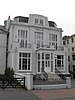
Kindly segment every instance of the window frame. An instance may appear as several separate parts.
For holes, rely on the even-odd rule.
[[[72,47],[72,51],[74,51],[74,47]]]
[[[72,55],[72,60],[75,61],[75,54]]]
[[[29,53],[19,52],[18,55],[18,63],[19,61],[18,66],[18,71],[31,71],[31,53]],[[25,62],[26,61],[28,62]],[[24,69],[23,70],[23,68],[24,68]]]
[[[74,42],[74,38],[72,36],[71,41],[72,42]]]

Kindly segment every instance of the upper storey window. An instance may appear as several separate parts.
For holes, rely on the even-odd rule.
[[[44,46],[43,45],[43,33],[41,32],[35,32],[34,35],[34,43],[36,44],[37,48]]]
[[[35,19],[35,24],[42,25],[44,25],[44,21],[41,19]]]
[[[35,19],[35,24],[38,24],[38,19]]]
[[[57,41],[57,35],[53,34],[49,34],[49,40],[52,41]]]
[[[20,47],[25,48],[27,48],[27,43],[28,31],[26,30],[18,30],[18,40]]]
[[[50,46],[53,45],[57,50],[57,35],[53,34],[49,34],[49,44]]]
[[[71,41],[74,42],[74,38],[71,38]]]
[[[18,38],[27,38],[27,32],[29,31],[23,30],[18,30]]]
[[[69,40],[67,40],[67,44],[69,44]]]
[[[40,18],[40,24],[43,25],[44,25],[42,18],[41,20]]]

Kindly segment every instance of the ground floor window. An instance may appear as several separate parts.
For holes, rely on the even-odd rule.
[[[64,68],[64,56],[62,55],[57,55],[57,58],[55,60],[55,67],[59,69],[59,70],[63,70]]]
[[[40,72],[40,61],[38,61],[38,72]]]
[[[19,70],[30,70],[30,55],[31,57],[30,53],[19,53]]]
[[[73,71],[75,71],[75,65],[73,65]]]

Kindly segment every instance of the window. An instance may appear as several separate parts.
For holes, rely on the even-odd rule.
[[[44,24],[42,19],[40,19],[40,24],[43,25]]]
[[[70,52],[70,49],[68,47],[68,52]]]
[[[42,66],[44,69],[44,61],[42,61]]]
[[[44,58],[45,60],[45,55],[46,54],[42,53],[42,60],[41,58],[42,62],[42,73],[44,71],[45,63]]]
[[[38,61],[38,72],[40,72],[40,61]]]
[[[35,32],[34,35],[34,43],[36,44],[37,48],[42,47],[43,47],[43,33],[41,32]]]
[[[57,40],[57,34],[56,36],[56,42]]]
[[[74,47],[72,47],[72,51],[74,51]]]
[[[74,38],[71,38],[71,41],[74,42]]]
[[[65,45],[65,41],[63,41],[63,45]]]
[[[46,59],[50,59],[50,54],[47,54],[45,55]]]
[[[38,24],[38,19],[35,19],[35,24]]]
[[[68,56],[68,61],[70,61],[70,56]]]
[[[67,44],[69,44],[69,40],[67,40]]]
[[[63,64],[64,60],[63,62],[64,58],[64,56],[62,55],[57,55],[57,59],[55,61],[55,65],[59,70],[63,70],[64,66],[64,62]]]
[[[49,40],[52,41],[57,41],[57,35],[53,34],[49,34]]]
[[[38,55],[38,61],[40,58],[40,52]]]
[[[35,24],[42,25],[44,25],[44,21],[41,19],[39,19],[35,18]]]
[[[53,45],[57,50],[57,35],[53,34],[49,34],[49,45]]]
[[[51,72],[53,72],[53,61],[51,61]]]
[[[24,40],[21,39],[20,46],[20,47],[24,47]]]
[[[42,53],[42,59],[44,59],[44,53]]]
[[[30,53],[19,53],[19,70],[30,70]]]
[[[61,60],[57,60],[57,66],[60,67],[61,67]]]
[[[18,40],[20,47],[25,48],[27,48],[27,43],[28,31],[24,30],[18,30]]]
[[[75,73],[75,65],[73,65],[73,70]]]
[[[18,30],[18,38],[27,38],[27,35],[28,31],[22,30]]]
[[[75,60],[75,54],[73,54],[72,57],[73,60]]]
[[[40,64],[40,53],[38,53],[37,56],[37,71],[40,72],[41,71]]]

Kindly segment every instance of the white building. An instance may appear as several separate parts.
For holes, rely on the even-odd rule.
[[[49,21],[48,22],[48,18],[44,16],[35,14],[30,14],[28,19],[28,17],[26,17],[18,16],[13,19],[15,20],[10,20],[10,16],[8,19],[5,24],[6,28],[9,32],[8,41],[8,66],[13,68],[16,74],[17,73],[28,73],[30,72],[36,75],[37,74],[41,74],[43,70],[49,75],[54,74],[56,75],[56,69],[58,69],[63,74],[68,74],[68,57],[67,48],[63,47],[62,42],[62,30],[61,28],[57,28],[55,22]]]
[[[5,27],[0,25],[0,74],[4,74],[4,71],[6,67],[6,48],[7,38],[7,34],[8,32],[3,28]]]

